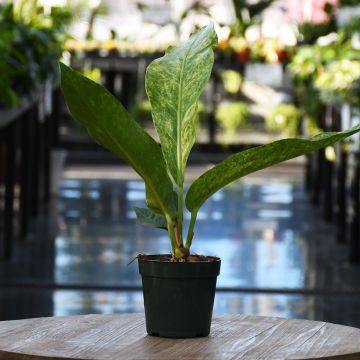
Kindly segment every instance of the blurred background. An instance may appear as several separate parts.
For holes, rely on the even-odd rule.
[[[102,84],[118,98],[143,128],[156,138],[144,85],[145,69],[151,61],[163,55],[168,46],[178,44],[199,28],[213,21],[219,38],[212,75],[199,104],[197,141],[190,158],[186,175],[188,183],[229,154],[286,137],[309,137],[324,131],[340,131],[360,122],[360,4],[358,0],[137,0],[74,0],[0,1],[0,320],[93,313],[126,313],[143,311],[141,284],[135,259],[139,253],[168,253],[170,244],[165,232],[137,225],[133,206],[145,205],[145,187],[131,168],[97,145],[69,115],[60,90],[57,63],[60,59],[93,80]],[[214,195],[199,211],[193,247],[194,253],[221,256],[222,266],[214,307],[216,314],[240,313],[320,320],[360,327],[360,137],[354,136],[337,145],[256,173],[233,183]]]

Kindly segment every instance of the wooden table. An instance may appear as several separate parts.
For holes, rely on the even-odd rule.
[[[152,359],[156,360],[187,359],[309,359],[324,357],[334,359],[360,359],[360,329],[313,321],[239,315],[214,316],[211,334],[208,338],[184,339],[169,339],[146,336],[143,314],[130,314],[128,315],[95,315],[43,318],[0,322],[0,359],[14,360],[59,359],[110,359],[114,360],[129,359]]]

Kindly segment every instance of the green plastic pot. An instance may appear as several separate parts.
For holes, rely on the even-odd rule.
[[[139,271],[142,278],[147,334],[155,336],[178,338],[204,337],[209,335],[210,330],[217,277],[220,271],[221,259],[216,257],[207,257],[207,261],[185,262],[171,262],[161,259],[169,259],[169,255],[142,255],[138,257]]]

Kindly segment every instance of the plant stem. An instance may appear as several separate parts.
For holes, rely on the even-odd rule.
[[[167,224],[168,233],[171,240],[172,250],[173,254],[175,254],[175,251],[178,247],[176,240],[176,238],[174,230],[174,225],[173,223],[168,221]]]
[[[187,236],[186,245],[185,243],[185,248],[190,249],[191,246],[194,233],[194,228],[197,216],[198,211],[197,209],[191,212],[191,217],[189,226]]]
[[[182,185],[178,185],[178,215],[177,219],[178,229],[178,245],[183,244],[183,183],[180,184]]]

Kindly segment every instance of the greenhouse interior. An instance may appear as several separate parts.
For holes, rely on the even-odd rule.
[[[264,359],[301,358],[283,351],[304,350],[309,341],[325,357],[333,351],[353,353],[352,359],[360,359],[360,0],[0,0],[0,359],[80,358],[85,359],[240,359]],[[134,354],[116,357],[101,341],[114,341],[133,348]],[[188,330],[188,323],[197,327],[203,316],[212,322],[210,330]],[[69,325],[78,328],[72,340],[70,329],[65,341],[59,339]],[[120,332],[106,340],[118,320]],[[86,328],[85,324],[104,321],[100,327]],[[92,353],[91,346],[98,346],[105,353]],[[268,341],[275,341],[271,351],[265,347]],[[313,357],[309,344],[306,350],[309,359]],[[252,340],[260,347],[249,350]],[[330,345],[320,338],[327,333]],[[71,358],[67,351],[77,344]],[[166,352],[174,346],[173,358]],[[45,331],[45,324],[54,324],[50,330]],[[232,344],[223,331],[231,333]],[[284,337],[274,332],[280,327]],[[195,354],[198,340],[200,356]]]

